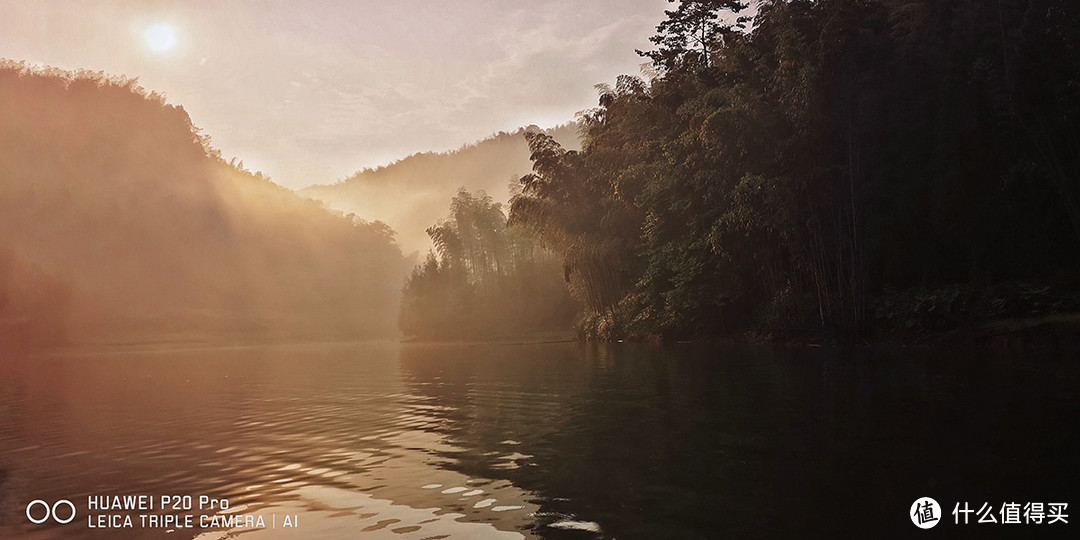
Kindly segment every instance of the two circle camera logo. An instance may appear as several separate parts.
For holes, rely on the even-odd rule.
[[[38,524],[43,523],[51,518],[59,524],[66,524],[71,522],[76,516],[76,510],[74,505],[70,500],[62,499],[57,501],[50,506],[46,501],[39,499],[30,502],[26,508],[26,518],[33,523]],[[35,517],[35,514],[39,514],[42,510],[36,510],[39,505],[44,512],[41,517]],[[61,512],[67,513],[66,517],[61,517]],[[64,512],[63,507],[66,506],[69,512]]]
[[[914,524],[921,529],[928,529],[937,525],[942,517],[940,505],[933,498],[923,497],[916,500],[912,505],[909,512],[909,516]]]

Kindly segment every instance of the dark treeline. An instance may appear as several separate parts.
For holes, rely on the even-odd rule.
[[[521,226],[509,225],[502,207],[483,191],[472,193],[461,187],[451,203],[449,216],[426,230],[435,248],[414,270],[403,289],[399,328],[408,336],[426,339],[469,339],[519,337],[525,334],[566,331],[578,307],[563,284],[558,260],[549,252],[540,248]]]
[[[670,11],[653,39],[657,49],[640,53],[652,60],[654,73],[642,78],[622,76],[613,87],[601,87],[600,107],[583,114],[583,150],[567,151],[545,134],[528,134],[535,172],[521,179],[522,192],[512,200],[509,223],[524,227],[561,258],[570,289],[587,307],[580,324],[584,337],[606,339],[638,336],[691,337],[757,328],[778,337],[797,332],[851,339],[881,328],[940,330],[988,319],[1077,309],[1076,280],[1080,273],[1080,115],[1080,4],[1069,0],[801,0],[760,2],[750,27],[743,1],[683,1]]]
[[[179,106],[167,105],[161,96],[144,92],[132,80],[111,78],[98,73],[32,69],[17,63],[0,64],[0,351],[15,343],[49,346],[72,342],[123,342],[156,340],[283,339],[393,335],[401,278],[408,270],[387,226],[327,211],[324,207],[222,159]]]

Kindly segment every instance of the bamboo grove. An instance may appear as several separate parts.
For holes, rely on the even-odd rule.
[[[550,253],[539,248],[522,227],[508,225],[502,206],[482,191],[473,193],[461,188],[451,203],[449,216],[426,230],[435,248],[407,279],[403,292],[399,323],[405,335],[428,339],[472,339],[514,336],[524,333],[559,329],[572,317],[576,307],[558,273],[558,263]]]
[[[959,322],[970,324],[996,317],[1075,309],[1080,247],[1080,184],[1078,124],[1080,81],[1080,7],[1067,0],[803,0],[758,2],[751,21],[747,3],[722,0],[699,2],[682,0],[656,29],[655,50],[638,52],[651,61],[641,77],[621,76],[613,86],[600,85],[599,107],[582,113],[583,150],[566,151],[544,133],[527,133],[534,167],[510,203],[509,224],[523,229],[560,260],[567,288],[584,306],[577,325],[585,339],[698,338],[748,330],[775,337],[803,334],[850,340],[897,327],[937,330]]]

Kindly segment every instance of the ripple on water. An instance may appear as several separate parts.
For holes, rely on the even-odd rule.
[[[567,530],[580,530],[595,533],[599,533],[601,529],[598,523],[587,521],[581,521],[566,519],[547,525],[551,528]]]
[[[117,383],[118,392],[88,396],[107,401],[103,420],[140,428],[100,438],[94,447],[29,440],[16,442],[17,449],[6,454],[20,457],[18,465],[45,480],[65,478],[76,490],[107,477],[105,491],[130,491],[165,485],[180,491],[210,493],[230,499],[231,507],[222,514],[299,514],[305,525],[304,537],[345,537],[346,530],[373,537],[523,539],[522,531],[533,530],[532,503],[524,503],[530,495],[503,479],[470,478],[446,465],[473,451],[446,433],[447,415],[459,409],[430,397],[401,392],[389,395],[380,387],[348,388],[348,395],[332,381],[309,388],[296,386],[294,380],[283,379],[267,386],[236,388],[220,393],[210,384],[200,399],[215,404],[216,415],[208,415],[205,409],[151,401],[145,409],[132,408],[126,385]],[[57,470],[42,457],[22,458],[20,454],[37,454],[55,460],[82,461],[87,456],[106,456],[91,470]],[[532,457],[515,451],[519,442],[508,438],[489,461],[514,462]],[[202,538],[275,538],[271,531],[204,531]],[[201,371],[207,373],[230,367],[225,363]],[[7,537],[8,530],[0,526],[0,537]],[[146,475],[142,468],[154,469],[155,475]],[[182,439],[175,438],[178,433],[192,434]],[[129,366],[117,366],[117,374]],[[139,463],[135,469],[125,463]]]

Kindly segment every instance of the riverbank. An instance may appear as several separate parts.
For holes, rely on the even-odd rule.
[[[889,288],[869,298],[859,310],[858,323],[839,316],[824,324],[814,297],[789,298],[784,305],[757,311],[752,319],[739,321],[726,327],[706,320],[714,329],[695,331],[664,329],[664,325],[621,304],[603,314],[581,315],[577,322],[578,338],[584,341],[622,341],[659,343],[682,342],[716,342],[769,343],[795,346],[854,345],[902,345],[968,344],[1012,349],[1045,348],[1071,350],[1080,349],[1080,287],[1071,282],[1039,283],[1014,281],[979,285],[959,284],[898,290]]]
[[[1008,350],[1051,349],[1074,351],[1080,350],[1080,313],[1070,313],[1033,317],[998,320],[980,328],[960,330],[941,334],[927,335],[923,341],[931,344],[946,343],[973,344]]]

